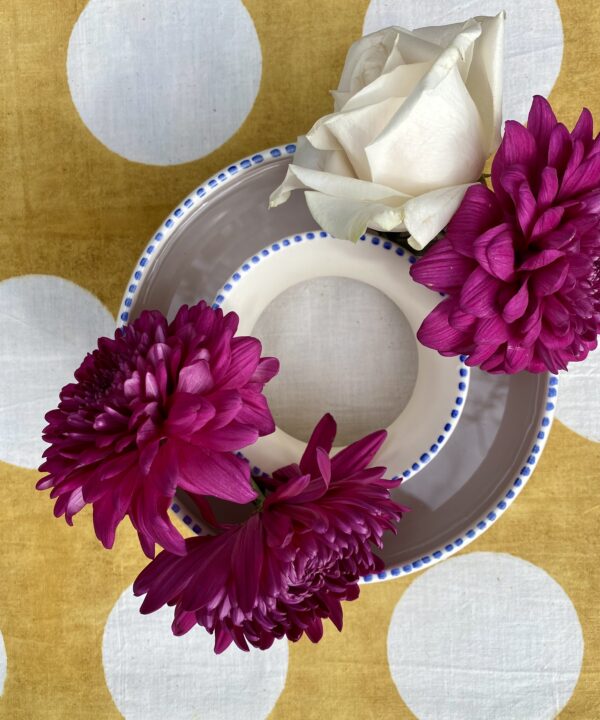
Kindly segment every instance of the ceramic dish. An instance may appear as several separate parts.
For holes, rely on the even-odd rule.
[[[471,370],[469,393],[460,422],[443,449],[414,480],[410,479],[395,492],[399,500],[413,508],[400,525],[397,536],[388,536],[382,554],[387,568],[376,577],[366,577],[364,581],[375,581],[410,573],[453,554],[485,532],[507,510],[531,475],[546,441],[554,413],[558,380],[549,374],[497,376]],[[264,151],[230,166],[194,190],[169,216],[150,241],[133,272],[120,311],[121,322],[128,322],[146,308],[157,308],[171,316],[181,304],[195,302],[201,297],[212,299],[234,269],[263,248],[293,233],[313,230],[315,224],[300,193],[294,193],[288,203],[269,211],[268,196],[281,182],[296,147],[289,145]],[[200,530],[183,493],[172,508],[192,530]]]
[[[239,334],[253,336],[256,323],[267,307],[289,288],[317,277],[335,277],[356,280],[370,285],[384,294],[400,309],[415,334],[424,318],[437,304],[440,296],[411,281],[409,269],[415,258],[400,247],[375,235],[365,235],[357,244],[333,238],[321,229],[281,239],[249,257],[231,276],[215,296],[214,307],[221,307],[224,312],[235,311],[240,317]],[[409,478],[424,468],[441,450],[457,425],[467,395],[469,372],[462,359],[445,357],[417,343],[418,360],[416,380],[408,403],[387,429],[388,437],[373,462],[388,468],[389,476]],[[275,432],[242,451],[253,466],[255,473],[272,472],[276,469],[298,461],[307,445],[277,426]]]

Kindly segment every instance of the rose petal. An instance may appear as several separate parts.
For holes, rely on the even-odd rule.
[[[389,27],[362,37],[353,43],[348,50],[337,90],[333,93],[336,98],[336,112],[340,110],[345,101],[379,76],[389,59],[390,55],[394,54],[394,47],[400,35],[409,42],[418,43],[424,46],[429,45],[418,38],[412,33],[401,28]],[[435,57],[437,48],[432,47],[431,60]],[[394,65],[405,61],[398,57]]]
[[[271,207],[275,207],[286,201],[293,190],[298,189],[311,189],[332,197],[361,202],[376,202],[402,205],[410,196],[379,184],[355,178],[345,177],[293,164],[288,166],[286,176],[283,182],[272,194],[269,201]]]
[[[450,221],[461,203],[466,192],[470,185],[466,184],[451,187],[447,187],[422,194],[406,202],[403,211],[403,221],[406,229],[410,234],[409,243],[414,249],[422,250],[429,244]]]
[[[432,68],[412,94],[402,105],[383,132],[365,149],[373,181],[392,187],[401,187],[412,194],[417,195],[443,187],[461,185],[476,181],[481,174],[485,160],[482,143],[480,118],[476,107],[466,88],[456,65],[461,54],[454,46],[442,53]],[[398,168],[402,168],[402,185],[398,186]],[[454,150],[460,146],[460,154]]]
[[[374,106],[390,98],[394,98],[401,101],[409,95],[421,79],[431,68],[433,59],[427,61],[400,65],[383,73],[363,88],[357,91],[352,97],[348,98],[340,110],[344,113],[368,106]],[[396,107],[400,106],[401,102],[397,102]],[[312,140],[310,132],[307,136]]]
[[[317,223],[334,237],[356,241],[364,234],[368,227],[378,230],[389,231],[397,231],[404,230],[402,207],[398,208],[392,208],[380,203],[366,202],[333,197],[316,192],[306,191],[305,196],[307,205],[311,214]]]
[[[333,114],[324,120],[317,132],[314,128],[307,134],[307,139],[317,148],[327,147],[324,142],[319,143],[319,138],[326,132],[333,137],[343,150],[355,173],[356,177],[365,180],[377,182],[402,191],[403,179],[403,173],[396,172],[395,176],[387,179],[392,181],[383,183],[373,174],[367,154],[366,149],[385,129],[390,121],[404,103],[404,97],[391,96],[387,95],[374,104],[369,104],[352,109],[347,109],[351,102],[346,105],[343,112]]]
[[[466,84],[467,88],[477,107],[481,116],[483,127],[484,148],[487,155],[491,155],[498,147],[501,141],[503,66],[503,49],[505,13],[501,12],[494,17],[477,17],[482,29],[481,36],[474,45],[473,56]]]
[[[440,50],[439,46],[420,37],[416,31],[411,31],[398,27],[389,27],[361,38],[352,45],[348,52],[337,90],[333,92],[336,112],[340,111],[349,100],[378,79],[382,75],[390,72],[400,65],[408,66],[418,63],[431,63],[438,57]]]

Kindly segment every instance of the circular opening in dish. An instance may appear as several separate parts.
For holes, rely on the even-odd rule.
[[[263,355],[277,356],[281,362],[280,374],[266,386],[265,391],[278,427],[299,440],[307,441],[316,423],[324,413],[331,412],[338,423],[337,445],[345,445],[377,429],[388,427],[401,413],[412,395],[418,371],[418,355],[414,333],[404,315],[392,300],[369,284],[341,277],[318,277],[297,284],[287,289],[271,302],[257,320],[252,333],[263,342]]]

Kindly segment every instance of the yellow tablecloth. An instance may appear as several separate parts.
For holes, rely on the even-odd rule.
[[[330,109],[329,89],[336,86],[348,45],[361,35],[369,0],[244,0],[259,41],[262,65],[256,99],[227,141],[199,159],[179,164],[143,164],[112,150],[84,122],[71,94],[78,78],[66,75],[67,51],[73,29],[86,4],[83,0],[3,0],[0,11],[0,280],[9,282],[5,296],[30,305],[62,285],[24,276],[55,276],[77,284],[69,310],[43,331],[32,322],[40,367],[53,364],[57,333],[63,333],[64,343],[81,307],[106,320],[101,303],[115,316],[131,270],[150,235],[174,205],[202,180],[223,166],[256,150],[293,140]],[[71,529],[53,518],[49,497],[33,489],[38,476],[24,449],[4,443],[0,465],[0,626],[6,662],[0,660],[0,717],[10,718],[117,718],[125,706],[108,685],[102,651],[107,616],[145,563],[133,532],[122,526],[113,552],[103,550],[93,534],[90,512],[82,512]],[[600,444],[557,420],[537,472],[509,512],[466,552],[508,553],[534,564],[558,582],[574,606],[586,647],[577,686],[559,717],[589,720],[600,717],[600,535]],[[393,609],[416,577],[364,587],[359,601],[345,605],[345,630],[339,635],[331,626],[317,647],[305,640],[290,645],[286,678],[269,717],[288,720],[314,718],[413,718],[389,671],[387,640]],[[562,65],[550,97],[558,117],[571,127],[584,103],[600,118],[600,5],[592,0],[560,0],[559,6],[564,38]],[[28,396],[44,396],[44,388],[31,388],[31,357],[19,357],[19,346],[5,330],[29,324],[5,299],[0,301],[0,375],[10,363],[23,363],[23,386],[29,384]],[[0,412],[18,426],[27,408],[9,404],[0,391]],[[207,703],[196,715],[182,714],[174,702],[162,717],[223,717]],[[117,1],[91,0],[107,25]],[[524,54],[522,73],[535,72],[536,54]],[[580,411],[588,418],[598,413],[597,394]],[[233,34],[215,50],[227,54],[240,36]],[[440,703],[438,718],[456,717]],[[423,0],[423,24],[427,24],[429,3]],[[469,2],[465,17],[478,9]],[[429,693],[427,676],[423,678],[423,693]],[[244,717],[244,704],[240,698],[239,717]]]

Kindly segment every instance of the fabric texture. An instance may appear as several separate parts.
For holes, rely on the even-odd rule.
[[[324,718],[534,720],[557,717],[584,720],[600,717],[600,532],[600,352],[562,378],[557,422],[535,475],[508,513],[463,553],[418,575],[363,587],[358,601],[346,605],[342,634],[328,627],[320,644],[278,642],[268,651],[212,653],[213,639],[200,630],[175,639],[170,632],[171,611],[143,617],[130,586],[145,562],[132,528],[119,527],[116,550],[106,552],[94,536],[90,511],[82,509],[72,529],[54,518],[48,496],[36,491],[44,411],[54,406],[60,390],[98,335],[109,334],[132,269],[155,228],[192,188],[230,162],[267,147],[293,141],[333,107],[328,91],[336,87],[348,47],[362,34],[390,24],[427,26],[505,10],[508,72],[505,110],[519,121],[534,92],[548,93],[557,116],[571,128],[584,104],[600,119],[599,62],[600,6],[591,0],[477,2],[436,0],[221,0],[217,3],[188,0],[3,0],[0,10],[0,428],[0,717],[12,720],[79,718],[175,718],[305,720]],[[298,406],[297,434],[316,420],[300,379],[275,401]],[[387,359],[370,389],[349,385],[356,393],[380,393],[382,423],[403,400],[382,392],[394,369]],[[371,429],[379,417],[353,418],[343,394],[331,395],[341,411],[340,431],[349,435]],[[274,343],[281,317],[314,312],[312,338],[332,327],[320,327],[314,302],[302,305],[295,304],[264,321]],[[358,295],[383,314],[391,312],[384,300],[362,289]],[[320,287],[330,302],[345,296],[340,284]],[[399,334],[389,350],[407,361]],[[367,353],[356,339],[344,348]],[[354,375],[359,364],[348,363],[344,371]]]

